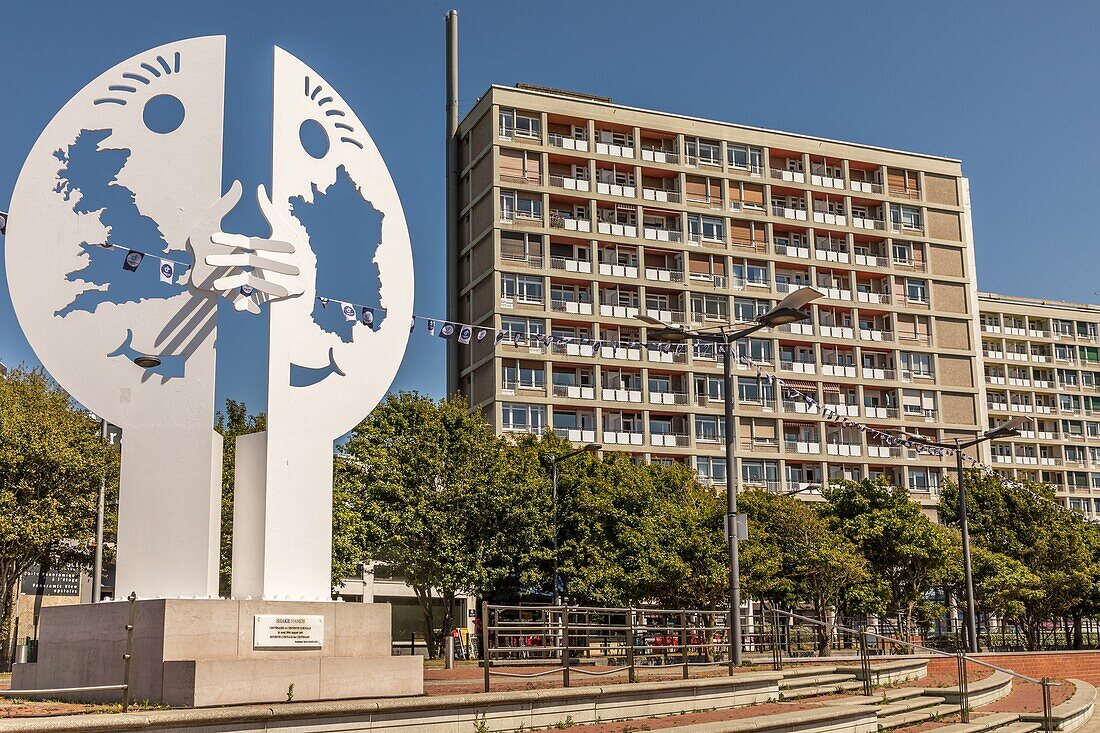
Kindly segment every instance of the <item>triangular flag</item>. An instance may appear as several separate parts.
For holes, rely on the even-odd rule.
[[[133,250],[129,250],[126,255],[123,262],[123,268],[128,271],[135,272],[139,267],[144,257],[144,253],[138,252]]]
[[[354,306],[348,303],[342,303],[341,309],[346,321],[354,322],[358,320]]]
[[[160,276],[160,281],[169,284],[173,283],[174,279],[174,265],[172,261],[162,259],[159,272]]]
[[[472,328],[469,326],[462,326],[460,330],[458,339],[459,343],[464,344],[468,344],[471,342],[472,334]]]

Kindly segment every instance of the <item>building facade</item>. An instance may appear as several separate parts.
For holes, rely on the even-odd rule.
[[[1067,506],[1093,517],[1100,516],[1100,306],[979,293],[979,322],[984,370],[985,398],[990,424],[1023,414],[1033,418],[1033,428],[1016,438],[992,443],[988,460],[993,467],[1007,477],[1049,483]]]
[[[800,402],[786,401],[746,367],[737,369],[733,426],[726,426],[720,357],[704,346],[670,353],[645,348],[652,329],[638,319],[639,314],[690,327],[749,322],[795,289],[812,285],[825,295],[810,307],[810,321],[759,333],[740,345],[741,353],[841,413],[886,431],[944,439],[970,435],[989,422],[983,388],[968,186],[959,161],[624,107],[603,99],[538,88],[493,86],[460,124],[457,279],[458,321],[505,330],[507,337],[459,347],[456,385],[501,433],[553,430],[564,437],[634,454],[639,460],[688,463],[706,480],[725,481],[724,431],[733,429],[738,446],[735,472],[742,485],[814,494],[814,487],[833,477],[885,476],[931,504],[951,462],[871,442],[858,430],[828,423]],[[544,334],[576,338],[575,343],[543,345]]]

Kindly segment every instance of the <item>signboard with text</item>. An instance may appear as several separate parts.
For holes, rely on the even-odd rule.
[[[79,570],[75,567],[51,568],[44,570],[37,564],[30,567],[22,576],[20,593],[26,595],[61,596],[80,596],[80,577]]]
[[[324,615],[314,615],[257,614],[254,618],[254,649],[290,648],[311,649],[321,649],[324,635]]]

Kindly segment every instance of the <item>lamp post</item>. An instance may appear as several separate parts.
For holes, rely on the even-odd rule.
[[[1031,423],[1030,417],[1018,416],[970,440],[962,440],[956,437],[951,443],[937,442],[921,436],[907,436],[923,443],[937,447],[953,449],[956,454],[957,483],[959,492],[958,507],[958,516],[962,541],[962,546],[966,611],[965,618],[968,650],[972,653],[979,652],[978,643],[972,570],[964,478],[963,449],[977,445],[983,442],[1019,435],[1021,429]]]
[[[581,448],[560,455],[546,454],[542,456],[550,465],[552,488],[553,566],[553,605],[557,606],[559,602],[559,589],[560,585],[559,568],[558,506],[557,498],[558,494],[558,463],[586,452],[594,452],[602,449],[602,444],[590,443]]]
[[[727,516],[726,520],[729,563],[730,609],[730,658],[732,666],[740,665],[742,660],[742,638],[740,612],[740,583],[739,550],[737,532],[737,496],[734,478],[733,389],[732,352],[738,341],[762,329],[805,320],[810,317],[800,310],[823,294],[807,286],[791,293],[772,309],[761,315],[748,327],[733,331],[728,324],[711,329],[689,329],[668,324],[648,316],[637,316],[645,323],[662,327],[654,336],[677,340],[703,341],[722,345],[724,388]]]

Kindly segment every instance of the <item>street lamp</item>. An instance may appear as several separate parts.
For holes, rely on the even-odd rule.
[[[550,465],[552,486],[553,543],[553,605],[557,606],[559,602],[559,588],[560,584],[559,569],[558,506],[557,502],[558,488],[558,463],[587,452],[594,452],[602,449],[602,444],[590,443],[581,448],[560,455],[546,454],[541,455]]]
[[[811,287],[804,287],[790,294],[773,308],[760,316],[748,327],[731,331],[728,324],[713,329],[693,330],[668,324],[647,315],[638,315],[639,320],[662,328],[652,335],[673,340],[704,341],[724,345],[723,356],[725,423],[725,444],[727,512],[726,520],[729,564],[730,604],[730,661],[733,666],[740,665],[742,658],[742,640],[740,610],[740,576],[737,528],[737,497],[734,479],[733,394],[732,351],[738,341],[762,329],[805,320],[810,317],[800,310],[823,294]]]
[[[962,540],[965,600],[967,609],[965,615],[968,648],[971,653],[979,652],[976,621],[972,569],[964,480],[963,449],[988,441],[1020,435],[1021,429],[1030,425],[1031,419],[1025,416],[1017,416],[975,438],[966,441],[956,438],[951,443],[935,442],[923,436],[906,436],[912,439],[928,445],[955,450],[956,456],[957,481],[959,493],[958,506],[958,515]]]

